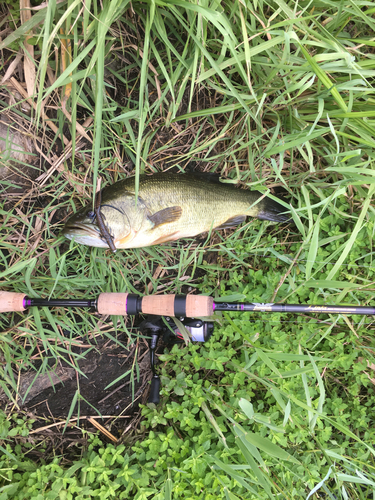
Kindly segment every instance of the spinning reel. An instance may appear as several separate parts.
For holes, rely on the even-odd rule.
[[[165,344],[171,346],[183,343],[184,339],[175,321],[171,317],[152,316],[148,316],[137,328],[144,334],[151,337],[149,342],[150,348],[150,359],[151,369],[153,374],[148,402],[158,404],[160,400],[160,378],[156,370],[156,350],[160,337]],[[205,342],[210,338],[213,332],[214,326],[212,322],[191,318],[180,318],[181,323],[188,332],[193,342]]]

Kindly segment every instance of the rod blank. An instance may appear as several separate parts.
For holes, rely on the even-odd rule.
[[[215,303],[213,308],[217,311],[239,311],[262,312],[296,313],[303,313],[308,314],[317,313],[336,314],[334,313],[345,314],[375,315],[375,308],[366,306],[347,306],[325,305],[311,305],[289,304],[257,303]]]

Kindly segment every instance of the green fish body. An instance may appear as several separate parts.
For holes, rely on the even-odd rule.
[[[212,229],[236,226],[245,220],[246,216],[283,223],[289,219],[283,206],[258,192],[239,189],[232,185],[219,182],[216,176],[209,174],[181,174],[159,173],[150,176],[142,175],[139,179],[138,199],[135,198],[135,177],[125,179],[103,189],[101,196],[100,213],[106,229],[113,240],[116,249],[143,247],[194,236]],[[97,218],[91,207],[87,206],[69,218],[62,232],[68,238],[85,245],[108,248],[107,242],[99,228]]]

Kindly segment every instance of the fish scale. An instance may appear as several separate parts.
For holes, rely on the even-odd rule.
[[[232,227],[244,221],[247,216],[277,222],[286,222],[288,218],[282,205],[258,192],[237,188],[231,184],[221,183],[213,174],[182,174],[161,173],[148,176],[144,175],[140,176],[137,203],[135,197],[135,177],[127,178],[105,188],[102,192],[100,212],[107,231],[112,236],[115,248],[132,248],[148,246],[175,240],[181,238],[192,237],[215,228]],[[68,220],[63,231],[66,237],[90,246],[109,247],[101,231],[89,205],[76,213]]]

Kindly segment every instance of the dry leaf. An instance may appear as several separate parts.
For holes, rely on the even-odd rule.
[[[27,41],[32,36],[29,36],[24,43],[25,52],[24,57],[24,73],[28,96],[32,97],[35,91],[36,74],[35,70],[34,57],[34,46],[29,44]],[[29,20],[32,18],[31,9],[30,0],[20,0],[20,15],[21,23],[23,24]]]

